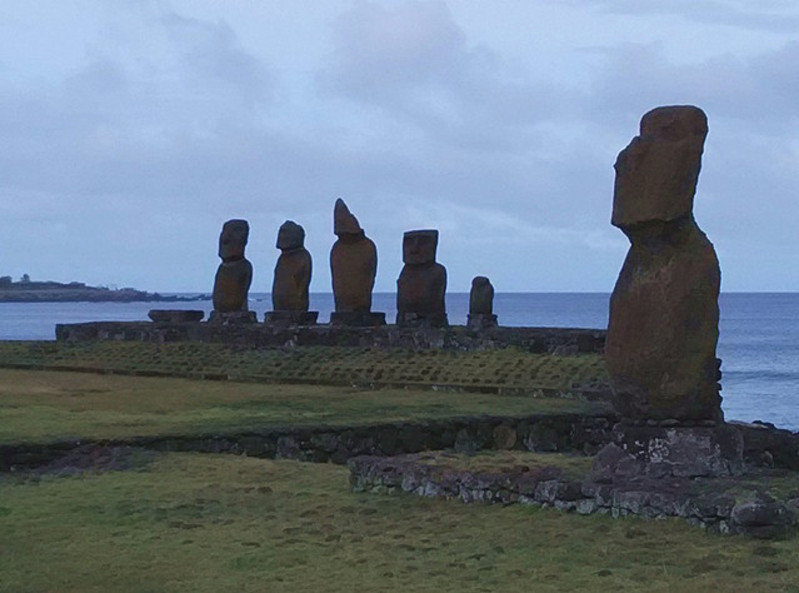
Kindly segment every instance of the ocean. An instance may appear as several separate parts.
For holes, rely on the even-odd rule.
[[[799,430],[799,293],[723,293],[720,298],[721,321],[718,355],[722,360],[723,409],[728,420],[762,420],[794,431]],[[154,308],[204,309],[207,316],[212,308],[210,301],[171,303],[0,303],[0,340],[53,340],[55,323],[73,323],[104,320],[119,321],[147,320],[147,312]],[[495,296],[494,309],[502,326],[606,328],[607,324],[609,293],[502,293]],[[447,294],[447,309],[450,324],[465,324],[468,307],[468,293]],[[320,322],[326,322],[334,305],[331,293],[311,293],[311,309],[320,311]],[[374,293],[373,310],[386,312],[388,321],[392,323],[396,313],[394,293]],[[269,293],[250,293],[250,307],[263,320],[263,313],[272,307]]]

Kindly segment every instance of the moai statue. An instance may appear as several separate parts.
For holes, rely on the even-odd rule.
[[[707,126],[705,112],[694,106],[659,107],[645,114],[640,123],[640,133],[617,157],[612,223],[626,234],[631,245],[611,297],[605,357],[613,391],[614,404],[623,421],[615,430],[617,442],[602,450],[594,463],[595,472],[603,473],[625,464],[625,472],[638,463],[639,471],[655,477],[670,476],[728,475],[740,471],[743,442],[738,432],[723,424],[718,382],[720,361],[716,358],[719,312],[720,269],[713,246],[695,222],[692,211]]]
[[[243,256],[249,233],[249,226],[247,220],[233,219],[224,223],[219,239],[219,245],[218,254],[222,261],[217,270],[215,278],[213,293],[213,302],[214,308],[209,321],[220,323],[253,322],[256,320],[254,313],[248,311],[248,293],[252,279],[252,264]]]
[[[481,276],[476,276],[472,281],[469,303],[469,311],[467,324],[467,328],[477,331],[492,328],[497,326],[497,316],[493,314],[493,307],[494,289],[487,277]]]
[[[377,251],[374,243],[366,236],[356,217],[352,215],[343,200],[337,198],[334,209],[334,233],[338,238],[331,249],[330,260],[332,282],[335,306],[335,312],[331,314],[331,324],[338,325],[372,326],[385,324],[385,313],[371,313],[372,295],[377,265]]]
[[[282,251],[275,268],[272,292],[273,311],[266,313],[266,323],[272,323],[298,325],[309,325],[315,323],[319,312],[309,312],[309,288],[312,271],[312,262],[310,254],[304,247],[305,232],[301,226],[290,220],[283,223],[278,232],[276,247]]]
[[[397,325],[412,327],[444,327],[448,325],[445,304],[446,280],[446,268],[435,261],[438,238],[438,230],[416,230],[404,233],[403,242],[403,268],[397,282]]]

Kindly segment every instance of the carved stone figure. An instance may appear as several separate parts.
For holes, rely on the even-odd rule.
[[[702,110],[691,105],[655,108],[641,118],[640,133],[617,157],[612,224],[620,228],[630,240],[631,245],[612,294],[605,356],[614,392],[614,404],[623,417],[638,421],[649,420],[688,423],[721,421],[719,370],[716,349],[718,336],[720,269],[713,246],[695,222],[692,211],[708,120]]]
[[[335,311],[331,316],[331,323],[349,325],[380,325],[385,323],[385,314],[371,313],[372,293],[377,269],[377,251],[374,243],[366,236],[357,219],[349,210],[342,199],[337,199],[334,208],[334,232],[338,238],[331,249],[330,260],[332,282],[335,306]]]
[[[403,244],[403,268],[397,282],[397,325],[439,327],[447,325],[445,302],[446,283],[447,279],[445,267],[435,261],[438,238],[438,230],[417,230],[404,233]]]
[[[252,279],[252,265],[244,256],[244,251],[248,240],[249,226],[246,220],[234,219],[224,223],[219,239],[219,247],[218,254],[222,261],[218,268],[215,278],[213,294],[214,311],[210,320],[221,321],[224,316],[226,321],[236,319],[242,321],[248,321],[253,320],[253,316],[248,313],[248,293]]]
[[[472,281],[469,303],[469,311],[467,325],[470,329],[477,330],[486,329],[497,326],[497,316],[493,314],[493,307],[494,289],[487,277],[481,276],[476,276]]]
[[[266,322],[286,322],[299,324],[314,323],[317,315],[308,312],[309,304],[309,288],[312,271],[312,261],[310,253],[304,247],[305,232],[301,226],[289,220],[281,225],[277,238],[276,247],[282,251],[275,268],[272,292],[273,312],[267,313]]]

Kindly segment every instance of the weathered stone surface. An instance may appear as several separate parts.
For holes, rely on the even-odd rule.
[[[256,323],[257,321],[257,314],[253,311],[234,311],[228,312],[212,311],[208,321],[210,324],[218,326],[226,326]]]
[[[308,326],[316,324],[318,317],[318,311],[302,311],[280,310],[278,311],[270,311],[265,313],[265,323],[269,325],[284,326]]]
[[[252,279],[252,264],[243,256],[249,233],[249,226],[246,220],[234,219],[224,223],[219,239],[219,247],[218,254],[222,261],[216,273],[213,294],[214,311],[223,312],[248,311],[248,293]]]
[[[777,539],[785,537],[788,533],[790,527],[796,524],[796,513],[785,504],[764,493],[758,493],[750,499],[740,502],[733,507],[731,513],[731,525],[734,532],[761,539]]]
[[[153,309],[148,312],[148,316],[153,322],[160,323],[174,323],[197,322],[203,319],[204,315],[204,311],[200,310],[188,310],[176,309],[172,310],[162,309]]]
[[[336,326],[367,327],[375,327],[385,325],[386,323],[385,313],[380,312],[360,311],[333,311],[330,317],[330,324]]]
[[[278,311],[307,311],[309,307],[309,288],[312,271],[312,261],[310,253],[304,248],[305,233],[303,228],[292,221],[286,221],[279,230],[276,246],[282,252],[278,259],[274,273],[274,280],[272,290],[273,310]]]
[[[715,356],[718,334],[720,270],[713,246],[696,224],[691,211],[707,126],[703,112],[696,107],[666,107],[652,110],[642,118],[641,132],[618,157],[612,222],[628,236],[631,245],[611,298],[606,358],[615,394],[614,404],[623,416],[636,420],[676,420],[681,423],[722,420],[719,391],[719,364]]]
[[[397,282],[397,325],[422,326],[428,324],[433,327],[439,327],[446,324],[446,313],[445,298],[447,277],[445,267],[435,261],[438,238],[438,230],[419,230],[406,232],[403,239],[403,268]]]
[[[351,214],[343,200],[339,199],[335,202],[334,217],[334,232],[338,238],[331,250],[330,261],[335,307],[336,312],[370,312],[372,303],[372,294],[377,266],[377,253],[375,245],[365,234],[355,217]]]
[[[721,477],[739,475],[744,470],[743,457],[744,443],[742,434],[734,427],[727,425],[712,427],[673,427],[623,426],[614,427],[614,441],[606,446],[596,455],[591,474],[593,480],[604,483],[636,476],[645,476],[653,478],[684,477]]]

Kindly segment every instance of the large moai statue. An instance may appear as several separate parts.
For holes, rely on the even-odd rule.
[[[640,123],[640,132],[617,157],[612,222],[625,233],[631,244],[611,297],[605,357],[613,391],[614,405],[623,420],[614,430],[616,442],[603,449],[595,460],[594,471],[599,473],[636,471],[653,477],[674,476],[728,475],[742,470],[742,441],[739,432],[723,423],[716,346],[718,337],[720,270],[714,247],[696,224],[692,210],[705,138],[708,130],[705,112],[694,106],[659,107],[645,114]]]
[[[404,233],[403,242],[403,268],[397,282],[397,325],[412,327],[444,327],[448,325],[446,313],[445,298],[447,277],[445,267],[435,261],[438,241],[438,230],[415,230]]]
[[[469,302],[469,311],[467,323],[467,328],[477,331],[492,328],[497,326],[497,317],[493,312],[494,289],[488,277],[480,276],[475,276],[472,281]]]
[[[214,308],[209,321],[216,322],[248,322],[256,320],[254,313],[248,311],[248,293],[252,279],[252,264],[243,256],[249,233],[249,226],[247,220],[233,219],[224,223],[219,239],[218,254],[222,261],[217,270],[215,278],[213,293],[213,304]]]
[[[331,324],[338,325],[372,326],[385,324],[385,313],[371,313],[372,296],[377,266],[377,251],[374,243],[366,236],[357,219],[349,210],[342,199],[337,199],[334,208],[334,233],[338,238],[331,249],[330,264],[335,306],[335,311],[331,315]]]
[[[716,348],[718,337],[720,270],[713,246],[695,222],[692,211],[707,126],[706,115],[696,107],[678,106],[653,109],[642,118],[639,135],[620,153],[615,164],[616,175],[612,221],[632,242],[611,298],[606,358],[614,390],[616,409],[625,417],[638,420],[721,421]]]
[[[309,288],[312,272],[312,261],[310,253],[304,247],[305,232],[301,226],[289,220],[282,224],[277,235],[276,247],[281,250],[274,272],[272,292],[273,311],[267,312],[265,322],[272,323],[306,325],[315,323],[319,312],[309,312]]]

